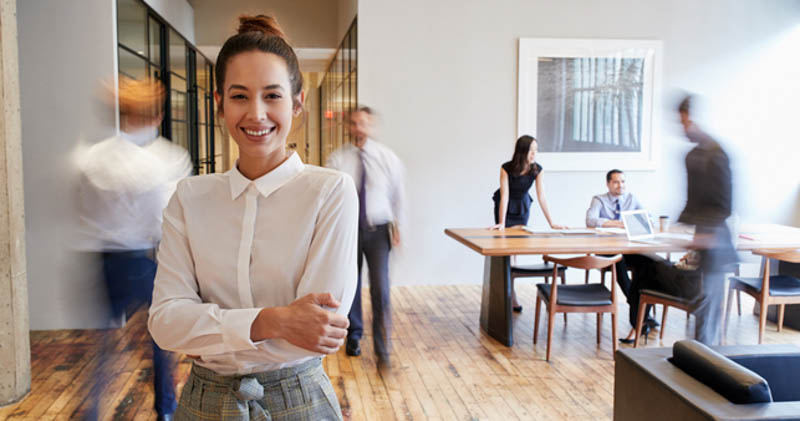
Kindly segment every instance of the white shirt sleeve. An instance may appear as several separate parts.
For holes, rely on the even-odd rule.
[[[164,212],[163,235],[158,254],[158,267],[149,315],[148,328],[155,342],[163,349],[195,355],[210,355],[255,349],[256,345],[250,338],[251,326],[259,312],[260,308],[242,309],[222,309],[216,304],[202,302],[195,274],[194,263],[187,236],[179,185],[178,190],[173,196]]]
[[[405,206],[405,187],[404,183],[405,173],[405,169],[403,163],[397,156],[393,154],[393,162],[391,167],[392,175],[392,189],[390,193],[390,201],[394,217],[400,232],[405,232],[406,217]]]
[[[296,295],[298,299],[310,293],[331,293],[341,304],[334,312],[344,315],[348,314],[355,294],[357,278],[358,198],[353,180],[343,173],[338,182],[327,196],[315,223],[315,227],[304,271],[297,288]]]

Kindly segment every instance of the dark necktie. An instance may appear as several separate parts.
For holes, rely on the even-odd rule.
[[[361,175],[358,191],[359,199],[359,227],[363,228],[367,227],[366,198],[366,175],[365,160],[364,151],[360,150],[359,152]]]
[[[615,202],[616,207],[615,208],[615,220],[620,220],[621,216],[621,208],[620,206],[619,199],[616,199]]]

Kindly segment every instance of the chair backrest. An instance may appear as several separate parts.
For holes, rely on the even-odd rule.
[[[800,378],[800,353],[783,353],[777,354],[765,353],[763,354],[756,354],[729,356],[730,359],[738,364],[751,370],[766,380],[769,386],[774,402],[783,402],[800,401],[800,388],[797,387],[797,379]]]
[[[610,257],[605,257],[590,255],[571,258],[559,258],[548,255],[544,255],[542,259],[546,262],[552,262],[558,265],[582,269],[598,269],[610,267],[622,259],[622,255],[618,255]]]
[[[753,254],[764,256],[764,257],[793,263],[800,263],[800,249],[767,250],[763,249],[753,250]]]

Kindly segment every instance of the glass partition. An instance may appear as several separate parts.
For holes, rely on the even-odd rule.
[[[186,148],[193,160],[195,172],[199,174],[215,172],[222,169],[222,148],[216,145],[221,138],[215,129],[214,107],[212,95],[213,67],[209,60],[141,0],[117,0],[118,53],[119,73],[135,79],[154,78],[160,80],[166,88],[165,117],[160,128],[160,135]]]
[[[320,150],[322,163],[324,164],[329,154],[351,140],[347,126],[348,114],[357,107],[357,19],[355,19],[339,46],[323,78],[320,88],[320,126],[321,134],[320,139],[321,145]]]

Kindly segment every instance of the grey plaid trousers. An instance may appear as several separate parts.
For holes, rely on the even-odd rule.
[[[315,358],[297,366],[266,372],[242,376],[222,376],[209,369],[193,365],[190,375],[183,389],[173,421],[201,420],[250,421],[306,420],[310,421],[335,420],[342,420],[341,410],[335,393],[329,379],[322,368],[321,358]]]

